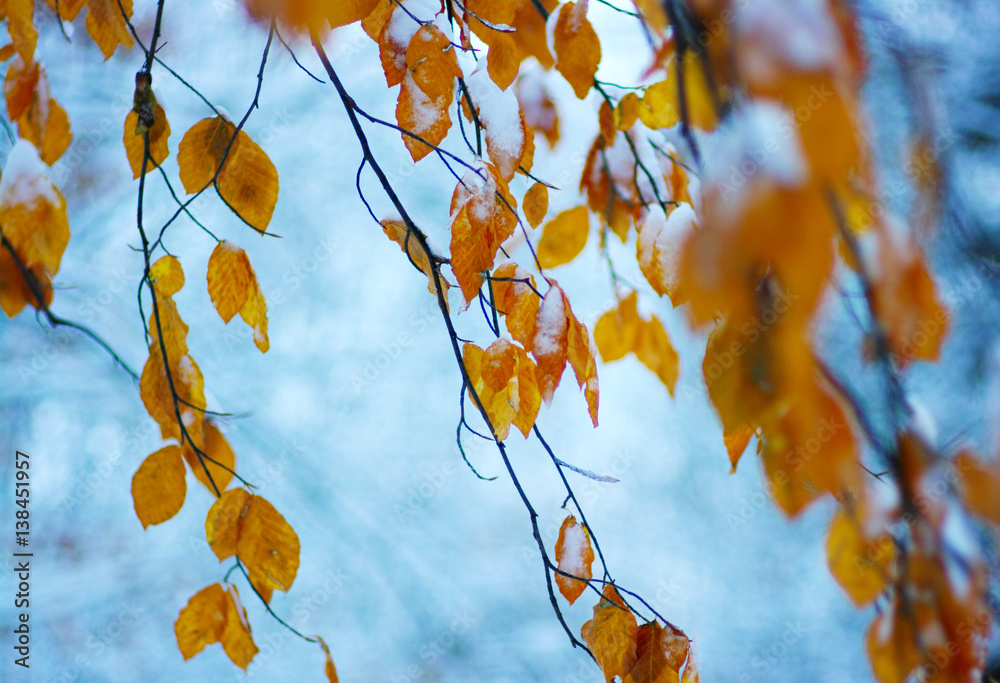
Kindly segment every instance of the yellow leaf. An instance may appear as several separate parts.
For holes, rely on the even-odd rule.
[[[327,3],[330,25],[334,28],[347,25],[367,18],[376,8],[379,0],[334,0]]]
[[[637,337],[639,330],[639,317],[637,311],[637,294],[634,290],[624,299],[620,301],[618,306],[604,313],[598,320],[594,328],[594,339],[602,359],[606,363],[613,362],[622,358],[637,348]]]
[[[220,562],[236,554],[239,538],[241,525],[249,510],[250,501],[253,496],[242,488],[235,488],[223,493],[213,504],[207,514],[205,525],[208,544]]]
[[[652,316],[650,321],[640,321],[637,327],[637,336],[635,350],[636,355],[642,363],[655,373],[667,388],[672,397],[679,373],[679,357],[670,340],[662,323],[656,316]]]
[[[629,92],[620,100],[614,111],[616,125],[619,130],[627,130],[631,128],[639,117],[640,109],[640,102],[638,96],[633,92]]]
[[[733,430],[724,430],[723,434],[723,438],[731,464],[730,474],[736,473],[738,463],[755,432],[754,428],[749,425],[744,425]]]
[[[592,579],[592,566],[595,556],[591,545],[590,536],[586,526],[578,525],[574,517],[571,515],[566,517],[560,528],[555,549],[556,561],[560,570],[582,579]],[[588,586],[585,581],[575,579],[556,573],[555,580],[560,591],[570,604],[574,603]]]
[[[177,159],[182,183],[188,194],[199,192],[211,183],[214,177],[219,195],[244,221],[262,233],[267,230],[278,196],[279,184],[277,171],[264,151],[242,130],[237,135],[235,125],[220,117],[202,119],[185,133],[178,148]]]
[[[259,650],[253,642],[246,615],[234,585],[224,589],[221,584],[212,584],[195,594],[181,611],[174,625],[179,650],[186,661],[211,644],[220,643],[233,663],[245,670]]]
[[[144,529],[153,524],[159,524],[175,516],[183,505],[186,495],[185,471],[180,446],[171,445],[160,449],[147,457],[133,476],[131,488],[135,511]]]
[[[634,616],[624,603],[613,585],[608,583],[604,589],[602,599],[593,607],[594,617],[582,626],[581,637],[591,650],[607,681],[611,681],[616,676],[625,677],[633,668],[637,662],[636,643],[638,627]]]
[[[601,50],[598,37],[587,17],[588,0],[580,0],[560,5],[557,16],[549,18],[550,22],[554,21],[553,40],[557,71],[566,79],[579,99],[584,99],[591,88],[601,59]]]
[[[104,55],[105,60],[109,59],[119,44],[126,49],[131,48],[133,43],[132,38],[125,21],[125,17],[132,17],[132,0],[85,0],[88,11],[85,23],[87,30]]]
[[[164,110],[157,102],[154,107],[154,126],[148,131],[149,137],[149,148],[150,158],[147,164],[147,172],[159,166],[169,155],[168,139],[171,131]],[[128,160],[134,175],[134,180],[140,177],[145,146],[143,134],[136,134],[136,129],[138,125],[138,116],[135,111],[130,111],[125,119],[123,139]]]
[[[210,491],[214,493],[213,482],[220,492],[226,490],[233,477],[233,472],[235,468],[235,454],[225,437],[212,420],[204,420],[203,425],[203,434],[204,442],[203,451],[213,462],[206,460],[203,466],[190,444],[185,444],[183,450],[184,457],[196,479],[200,482]],[[211,482],[206,474],[206,468],[211,476]]]
[[[505,440],[509,433],[509,428],[519,411],[519,349],[507,339],[499,338],[484,351],[474,344],[466,343],[463,347],[463,360],[471,383],[470,392],[475,391],[485,409],[494,433],[499,440]]]
[[[895,546],[891,537],[884,533],[875,538],[867,537],[862,528],[862,521],[849,514],[848,510],[842,507],[835,514],[830,527],[826,545],[828,565],[832,574],[857,607],[862,607],[872,602],[883,592],[891,576],[890,571],[895,554]]]
[[[254,330],[254,343],[262,353],[266,353],[269,349],[268,325],[266,301],[258,283],[255,277],[252,282],[253,288],[246,302],[239,313],[244,322]]]
[[[264,584],[274,589],[286,591],[290,588],[295,578],[299,564],[300,543],[296,533],[279,512],[266,500],[259,496],[252,496],[249,502],[249,508],[240,525],[239,536],[237,544],[237,555],[249,571],[254,571],[262,577]]]
[[[206,406],[203,375],[194,360],[187,354],[181,355],[171,367],[171,377],[178,400],[176,408],[174,403],[164,365],[159,344],[154,342],[150,347],[150,353],[140,378],[140,396],[149,414],[160,425],[163,438],[183,439],[178,425],[175,410],[180,410],[181,420],[185,423],[187,433],[198,443],[202,436],[203,411]]]
[[[7,28],[14,48],[25,63],[32,63],[37,42],[38,34],[33,22],[34,0],[7,0],[4,4],[5,13],[8,24]]]
[[[676,83],[669,79],[653,84],[647,88],[637,108],[638,118],[648,127],[654,130],[674,126],[680,119],[679,106],[677,102],[677,88]]]
[[[544,218],[548,208],[548,204],[549,200],[547,187],[543,184],[539,182],[535,182],[525,194],[522,202],[522,206],[526,218],[529,224],[533,228],[537,227]]]
[[[517,377],[518,399],[518,409],[512,424],[520,430],[527,439],[537,418],[541,403],[541,398],[536,375],[536,365],[523,348],[517,346],[518,360],[518,373]]]
[[[253,283],[256,279],[255,274],[245,251],[233,242],[221,240],[212,252],[208,263],[207,278],[208,292],[213,304],[223,321],[227,323],[244,307],[253,290]]]
[[[541,13],[537,9],[533,0],[515,0],[515,15],[511,25],[516,29],[512,36],[519,53],[519,60],[522,61],[530,56],[534,56],[543,68],[550,69],[554,64],[554,60],[548,48],[546,36],[546,25]],[[559,4],[559,0],[540,0],[547,13],[552,13]]]
[[[677,641],[683,643],[683,655],[687,654],[687,637],[674,635],[673,629],[665,629],[654,621],[638,627],[636,635],[636,662],[628,675],[624,677],[623,683],[679,683],[679,670],[685,658],[680,657],[680,665],[675,665],[676,657],[671,657]]]
[[[160,258],[150,266],[149,278],[156,292],[163,297],[171,297],[179,291],[186,284],[182,266],[177,258],[171,255],[167,255]]]
[[[956,458],[954,464],[961,483],[962,498],[970,512],[1000,527],[1000,496],[996,494],[1000,489],[1000,469],[995,462],[991,463],[984,463],[980,461],[968,450],[963,450]]]
[[[588,209],[584,206],[579,206],[562,212],[544,225],[542,237],[537,247],[537,254],[539,262],[543,268],[550,268],[565,264],[574,259],[583,249],[586,244],[589,233],[589,216]]]

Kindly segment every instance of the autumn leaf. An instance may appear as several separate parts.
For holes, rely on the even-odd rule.
[[[681,63],[675,56],[671,56],[668,68],[668,78],[647,88],[639,104],[638,113],[639,117],[647,127],[654,129],[671,127],[681,121],[680,78],[678,72]],[[715,106],[700,63],[693,50],[687,50],[683,61],[684,75],[684,105],[686,109],[688,123],[695,127],[710,131],[716,128],[718,121]]]
[[[547,43],[545,21],[535,5],[536,0],[515,0],[515,14],[512,24],[515,30],[511,35],[518,52],[520,62],[531,56],[535,57],[543,68],[548,69],[554,65],[554,60]],[[539,0],[546,12],[551,14],[559,4],[559,0]]]
[[[154,107],[154,125],[148,130],[149,142],[149,161],[147,165],[147,172],[160,166],[169,155],[168,139],[171,131],[163,108],[157,102]],[[134,175],[134,179],[138,179],[141,175],[145,144],[143,135],[136,132],[138,128],[138,116],[135,111],[130,111],[125,118],[123,141],[129,163]]]
[[[637,358],[653,372],[667,388],[671,396],[675,395],[674,391],[679,374],[679,357],[670,340],[662,323],[655,315],[648,321],[640,321],[637,327],[637,336],[634,349]]]
[[[21,59],[25,63],[32,63],[38,37],[38,33],[33,22],[34,4],[33,0],[7,0],[0,14],[7,19],[7,29],[14,48]]]
[[[601,59],[601,51],[599,39],[587,17],[588,0],[560,4],[558,11],[550,16],[549,21],[552,28],[552,46],[555,57],[555,68],[568,82],[579,99],[584,99],[591,88]]]
[[[397,103],[396,118],[401,128],[420,137],[431,145],[438,145],[445,137],[451,126],[449,110],[453,100],[455,78],[462,76],[455,51],[446,35],[436,26],[429,24],[421,27],[413,36],[405,53],[406,70]],[[414,161],[418,161],[434,150],[431,146],[402,133],[402,138]]]
[[[970,512],[1000,527],[1000,496],[995,495],[1000,489],[1000,469],[995,462],[987,463],[981,462],[970,450],[962,450],[955,459],[954,464],[961,486],[962,499]]]
[[[755,433],[755,429],[749,425],[744,425],[730,430],[724,430],[723,435],[723,439],[729,458],[731,465],[730,474],[735,474],[738,463]]]
[[[267,310],[265,301],[254,271],[244,250],[230,241],[221,241],[213,251],[209,260],[207,275],[208,291],[213,304],[222,319],[228,324],[237,312],[254,331],[254,342],[263,353],[270,347],[267,332]]]
[[[858,519],[846,508],[841,507],[835,514],[829,530],[826,546],[828,564],[831,573],[858,608],[873,602],[886,589],[895,555],[894,540],[886,532],[870,538],[862,527],[863,521]]]
[[[613,144],[618,131],[615,121],[614,111],[608,101],[606,100],[601,102],[598,112],[598,122],[600,134],[605,144],[609,146]]]
[[[621,300],[617,306],[601,315],[594,327],[594,339],[603,362],[608,363],[621,359],[636,349],[639,323],[640,322],[637,310],[637,292],[632,291],[628,296]]]
[[[589,233],[589,216],[588,209],[584,206],[578,206],[562,212],[543,226],[542,236],[537,246],[537,257],[542,268],[550,268],[565,264],[574,259],[583,249],[586,244]]]
[[[582,639],[589,647],[608,682],[612,681],[616,675],[625,678],[637,663],[636,644],[638,626],[635,617],[625,605],[613,584],[606,584],[601,599],[593,608],[594,618],[583,625],[581,632]]]
[[[654,621],[638,627],[636,635],[636,663],[628,674],[623,679],[623,683],[679,683],[680,677],[679,671],[687,654],[687,638],[674,636],[673,630],[666,630]],[[682,645],[680,664],[676,664],[675,649],[678,640]]]
[[[39,68],[33,95],[27,109],[17,118],[18,130],[20,137],[33,143],[38,150],[40,158],[47,164],[51,166],[66,152],[72,140],[68,116],[65,111],[51,95],[49,83],[44,69]]]
[[[463,361],[471,383],[470,392],[475,391],[486,412],[496,438],[501,441],[507,438],[510,427],[518,413],[520,405],[518,374],[520,357],[516,346],[508,340],[500,337],[484,351],[474,344],[466,343],[463,347]]]
[[[489,159],[508,183],[520,167],[530,172],[533,153],[533,137],[526,123],[514,91],[502,91],[480,66],[466,78],[466,83],[478,120],[486,132],[486,146]]]
[[[181,610],[174,627],[179,650],[186,661],[211,644],[220,643],[227,655],[233,663],[245,670],[259,650],[253,641],[246,615],[235,586],[229,585],[226,589],[220,584],[212,584],[195,594]]]
[[[618,130],[626,130],[631,129],[639,117],[640,107],[640,102],[638,96],[633,92],[629,92],[619,101],[614,110],[614,122]]]
[[[226,492],[213,504],[206,519],[206,537],[213,551],[221,561],[235,554],[252,576],[256,576],[262,586],[287,592],[295,578],[299,564],[300,543],[297,535],[284,518],[267,500],[238,488]]]
[[[543,134],[550,148],[554,147],[560,136],[558,111],[549,88],[542,75],[536,71],[527,71],[519,76],[515,84],[515,93],[526,124],[529,128]]]
[[[688,296],[679,274],[679,259],[684,242],[691,233],[697,229],[696,217],[690,204],[682,203],[665,215],[662,209],[657,206],[651,207],[639,229],[639,237],[636,243],[637,252],[636,256],[641,271],[653,289],[659,294],[669,296],[674,308],[687,300]]]
[[[4,89],[5,99],[8,115],[11,121],[16,121],[24,115],[34,100],[37,84],[41,76],[42,69],[37,63],[26,61],[18,54],[8,66],[4,82]]]
[[[65,199],[48,177],[46,170],[33,145],[29,141],[19,140],[10,151],[0,184],[0,227],[3,237],[26,267],[52,277],[59,271],[62,257],[70,236]],[[28,303],[36,304],[32,298]]]
[[[210,492],[215,492],[212,481],[220,492],[225,491],[232,480],[235,469],[235,454],[225,437],[212,420],[206,419],[203,423],[203,453],[210,459],[204,459],[204,466],[190,444],[186,443],[183,448],[183,455],[196,479],[204,485]]]
[[[386,236],[398,245],[403,252],[408,254],[411,261],[427,276],[428,284],[428,291],[437,298],[434,274],[430,259],[416,237],[411,234],[404,221],[392,219],[383,219],[380,223]],[[447,306],[447,295],[451,284],[438,272],[444,300]]]
[[[536,181],[525,194],[521,204],[524,211],[525,217],[532,228],[537,227],[543,220],[547,212],[549,200],[547,187],[540,182]]]
[[[40,308],[39,302],[31,288],[19,269],[13,257],[7,247],[3,246],[0,250],[0,306],[9,317],[13,318],[28,304]],[[52,300],[52,288],[50,279],[42,267],[37,266],[28,269],[42,296],[42,306],[48,306]]]
[[[568,357],[569,318],[566,308],[566,301],[561,289],[553,283],[539,306],[535,322],[535,331],[532,341],[532,352],[537,361],[539,390],[546,404],[550,404],[555,390],[560,382]]]
[[[329,648],[325,642],[324,639],[319,636],[315,636],[324,652],[325,660],[324,672],[329,683],[338,683],[339,680]]]
[[[220,196],[237,215],[254,228],[262,233],[266,232],[278,197],[279,185],[277,171],[264,151],[242,130],[237,133],[235,125],[220,116],[201,120],[187,131],[179,144],[177,156],[182,184],[188,194],[200,192],[214,180]]]
[[[483,282],[483,273],[491,268],[497,252],[504,241],[512,235],[517,221],[516,203],[499,171],[491,164],[480,163],[466,173],[454,191],[451,204],[451,264],[467,306],[476,296]]]
[[[526,351],[520,347],[516,347],[518,358],[518,373],[517,378],[518,400],[518,409],[512,424],[520,430],[527,439],[537,418],[541,404],[541,396],[537,381],[537,370],[535,362],[528,356]]]
[[[559,570],[583,579],[592,579],[591,567],[595,557],[591,544],[589,532],[586,527],[577,523],[574,517],[571,515],[566,517],[560,529],[555,549],[555,555]],[[577,600],[587,587],[587,582],[555,573],[555,579],[558,587],[563,596],[571,605]]]
[[[514,37],[515,31],[505,30],[514,23],[516,5],[515,0],[468,0],[466,4],[466,19],[473,33],[488,46],[487,63],[489,76],[501,90],[506,90],[517,75],[521,60]]]
[[[132,38],[125,21],[126,17],[131,19],[133,6],[132,0],[86,0],[87,14],[85,24],[88,32],[94,41],[99,47],[104,55],[105,61],[109,59],[119,45],[127,49],[131,48],[133,44]]]
[[[160,449],[148,456],[143,462],[133,477],[131,488],[135,511],[144,529],[153,524],[159,524],[170,519],[178,513],[183,505],[186,494],[185,470],[180,446],[171,445]]]
[[[536,291],[534,278],[529,272],[512,261],[508,261],[495,268],[492,277],[492,285],[497,308],[504,317],[505,325],[512,338],[521,344],[526,351],[532,351],[537,312],[540,304],[540,298]]]

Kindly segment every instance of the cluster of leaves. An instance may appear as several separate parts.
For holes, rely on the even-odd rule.
[[[254,103],[238,124],[219,114],[191,124],[176,150],[181,185],[194,198],[210,188],[254,231],[265,236],[278,196],[278,171],[242,128],[258,100],[268,53],[280,26],[310,40],[349,117],[367,166],[377,177],[398,215],[375,220],[424,278],[441,311],[462,380],[461,445],[466,395],[478,411],[529,514],[554,611],[573,644],[588,650],[609,682],[699,681],[692,640],[639,597],[614,581],[573,489],[536,423],[542,403],[550,403],[566,369],[571,367],[595,428],[598,422],[597,355],[607,364],[633,353],[673,394],[679,373],[677,354],[659,317],[640,315],[640,290],[617,277],[609,241],[634,242],[637,264],[652,291],[683,309],[693,328],[710,330],[703,369],[733,472],[753,438],[777,506],[792,517],[823,496],[840,502],[826,541],[831,572],[858,607],[881,599],[883,606],[868,632],[868,651],[878,680],[901,683],[918,672],[933,680],[967,680],[985,659],[987,571],[974,543],[964,543],[969,512],[1000,524],[995,498],[1000,473],[966,451],[958,457],[959,487],[938,486],[951,462],[916,425],[901,379],[911,362],[937,360],[948,324],[922,252],[934,209],[917,202],[911,228],[882,211],[859,101],[866,65],[855,15],[837,1],[752,3],[710,0],[633,3],[653,54],[644,86],[624,87],[596,81],[602,53],[586,0],[323,0],[244,0],[249,14],[269,27]],[[186,281],[179,259],[163,251],[162,234],[182,212],[199,224],[184,201],[151,242],[141,220],[145,182],[169,155],[170,125],[151,88],[163,0],[125,122],[123,145],[138,185],[138,226],[145,262],[140,285],[149,293],[148,359],[139,379],[140,398],[168,444],[147,457],[132,480],[135,511],[144,527],[171,519],[186,501],[186,468],[217,497],[206,516],[206,542],[221,562],[231,558],[268,610],[272,591],[290,589],[299,565],[299,537],[278,511],[236,473],[236,457],[206,404],[204,378],[187,345],[188,328],[172,299]],[[20,137],[0,183],[0,304],[10,317],[29,304],[50,314],[51,284],[69,237],[64,200],[43,173],[69,146],[69,125],[33,55],[37,33],[24,3],[8,3],[6,102]],[[866,359],[886,375],[889,434],[871,424],[849,388],[817,353],[813,330],[841,270],[861,286],[868,313]],[[457,179],[447,216],[449,253],[437,253],[411,217],[372,153],[362,121],[397,131],[415,163],[436,156]],[[550,184],[532,175],[537,130],[551,147],[560,139],[558,114],[544,70],[556,71],[579,99],[599,94],[598,131],[581,168],[579,203],[547,219]],[[238,592],[226,578],[195,593],[174,624],[185,660],[215,642],[244,670],[257,652]],[[358,22],[377,45],[387,87],[399,87],[394,124],[366,113],[348,94],[322,47],[328,30]],[[206,274],[208,297],[226,324],[239,313],[262,353],[268,350],[267,305],[246,251],[218,237]],[[552,558],[540,539],[538,517],[505,453],[511,426],[539,442],[552,460],[576,510],[563,522]],[[591,336],[550,271],[582,254],[593,231],[608,263],[617,304],[600,317]],[[132,45],[131,2],[77,1],[54,6],[69,21],[86,4],[88,30],[106,57]],[[458,314],[477,301],[494,336],[487,345],[461,340],[454,328],[446,265],[461,295]],[[552,582],[570,605],[590,588],[598,600],[578,639],[561,614]],[[456,122],[467,156],[443,148]],[[512,188],[518,174],[532,181],[519,204]],[[864,465],[866,444],[885,472],[874,474]],[[520,263],[509,254],[521,238],[531,254]],[[326,643],[313,637],[325,652],[329,680],[337,679]],[[599,557],[604,575],[595,579],[591,565]],[[701,159],[706,142],[716,155]]]

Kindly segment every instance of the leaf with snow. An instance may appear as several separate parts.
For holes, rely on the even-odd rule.
[[[432,145],[437,145],[442,142],[451,126],[449,109],[453,101],[455,79],[461,75],[455,52],[447,36],[435,25],[427,24],[414,33],[405,54],[406,69],[397,103],[396,116],[399,126]],[[402,138],[414,161],[418,161],[433,151],[432,147],[404,133]]]
[[[556,573],[555,579],[560,591],[570,604],[574,603],[586,589],[587,583],[583,580],[592,578],[592,564],[595,558],[594,552],[591,546],[590,536],[586,526],[578,524],[573,516],[569,514],[561,525],[555,549],[555,555],[559,570],[580,578],[572,578]]]
[[[481,65],[465,80],[479,120],[486,131],[486,145],[489,158],[507,182],[513,178],[529,149],[528,131],[515,93],[511,90],[501,91]],[[525,168],[530,168],[529,162]]]

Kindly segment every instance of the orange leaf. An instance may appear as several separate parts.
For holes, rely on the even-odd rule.
[[[723,434],[723,438],[731,464],[730,474],[736,473],[738,463],[756,430],[751,425],[744,425],[733,430],[724,430]]]
[[[453,193],[451,208],[451,265],[467,305],[475,298],[483,281],[483,273],[491,268],[497,252],[504,241],[512,235],[517,221],[516,202],[510,193],[507,184],[493,165],[481,163],[472,170],[467,171]]]
[[[522,207],[526,218],[530,226],[534,228],[541,223],[547,212],[549,200],[547,187],[537,180],[525,194],[522,203]]]
[[[51,95],[48,80],[44,70],[39,68],[39,76],[35,86],[34,96],[26,111],[17,120],[19,136],[35,145],[42,160],[51,166],[66,152],[72,140],[68,116],[65,111]]]
[[[531,166],[533,153],[533,143],[514,91],[503,91],[495,84],[486,71],[479,67],[465,80],[480,123],[486,129],[486,145],[489,158],[499,171],[504,180],[509,182],[514,176],[520,166],[524,165],[527,171]]]
[[[591,89],[601,58],[601,50],[598,37],[587,17],[588,0],[580,0],[561,5],[554,17],[550,17],[549,22],[554,21],[553,42],[557,69],[572,87],[577,97],[582,100]]]
[[[186,495],[185,471],[180,446],[171,445],[160,449],[148,456],[143,462],[133,477],[131,488],[135,511],[144,529],[153,524],[159,524],[175,516],[183,505]]]
[[[595,558],[587,528],[577,523],[574,517],[571,515],[566,517],[560,528],[555,550],[555,554],[559,569],[582,579],[592,579],[592,564]],[[570,604],[574,603],[588,586],[585,581],[575,579],[556,573],[555,579],[560,591]]]
[[[70,237],[65,200],[59,191],[50,181],[34,147],[30,142],[19,140],[9,154],[0,185],[0,228],[4,237],[28,269],[38,269],[49,276],[54,275],[59,271],[62,256]]]
[[[595,428],[598,424],[598,379],[596,371],[596,363],[587,328],[578,320],[572,312],[568,299],[566,299],[565,304],[569,319],[567,358],[574,371],[578,385],[583,388],[588,406],[588,411]]]
[[[168,139],[171,131],[164,110],[157,102],[154,107],[154,124],[149,130],[149,149],[150,157],[147,166],[147,172],[159,166],[169,155]],[[135,111],[130,111],[125,118],[123,140],[128,160],[134,175],[134,180],[140,177],[145,145],[143,135],[136,132],[138,125],[138,116]]]
[[[519,53],[519,60],[523,61],[530,56],[534,56],[545,70],[551,68],[555,63],[547,45],[545,21],[532,0],[515,0],[516,10],[512,25],[516,29],[512,36]],[[550,14],[559,4],[558,0],[541,0],[541,4]]]
[[[1000,527],[1000,498],[997,494],[1000,489],[1000,469],[995,462],[991,463],[980,462],[970,451],[966,450],[959,453],[955,460],[954,464],[961,482],[962,498],[969,510],[974,514]]]
[[[533,354],[537,361],[537,374],[540,392],[546,404],[550,404],[555,390],[559,384],[567,362],[570,325],[565,296],[553,280],[552,285],[539,306],[535,323],[535,331],[531,345]]]
[[[278,197],[279,185],[277,171],[264,151],[243,130],[236,134],[236,128],[232,123],[220,117],[202,119],[185,133],[178,148],[177,158],[181,180],[188,194],[199,192],[211,182],[222,164],[215,182],[219,195],[243,220],[262,233],[266,231]]]
[[[58,7],[58,16],[67,21],[73,21],[81,9],[85,6],[86,0],[59,0]],[[46,0],[49,7],[55,11],[57,9],[55,0]]]
[[[4,92],[8,115],[11,121],[15,121],[25,114],[35,98],[36,87],[42,70],[37,63],[27,62],[18,55],[12,61],[8,67],[4,83]]]
[[[453,100],[455,78],[462,76],[455,52],[445,34],[434,25],[429,24],[422,27],[413,35],[405,54],[407,68],[397,102],[396,117],[400,127],[418,136],[430,144],[437,145],[444,139],[451,126],[449,110]],[[431,147],[403,133],[402,138],[414,161],[418,161],[433,151]]]
[[[654,621],[640,626],[636,634],[636,662],[628,675],[624,677],[623,683],[679,683],[679,666],[672,666],[672,660],[667,656],[673,643],[673,630],[667,631]],[[684,638],[684,648],[686,656],[686,638]]]
[[[85,23],[87,30],[104,55],[105,61],[111,57],[118,45],[122,45],[126,49],[132,48],[133,43],[132,38],[125,21],[125,17],[132,17],[132,0],[85,0],[88,11]]]
[[[639,100],[637,95],[633,92],[629,92],[620,100],[614,111],[615,126],[620,130],[628,130],[634,125],[639,116]]]
[[[337,683],[339,681],[329,648],[321,636],[315,636],[319,643],[325,655],[325,664],[324,671],[329,683]]]
[[[586,244],[589,233],[589,215],[587,207],[579,206],[562,212],[544,225],[542,237],[537,247],[537,257],[542,268],[550,268],[565,264],[574,259],[583,249]]]
[[[624,603],[613,585],[608,583],[604,589],[602,598],[594,608],[594,618],[583,625],[581,632],[582,639],[587,643],[604,674],[605,679],[610,682],[616,676],[625,677],[633,668],[637,662],[636,645],[638,626],[634,616]]]
[[[507,329],[514,340],[519,342],[527,351],[531,352],[535,329],[535,322],[540,300],[534,289],[535,282],[532,275],[512,261],[507,261],[499,266],[493,273],[493,287],[495,304],[504,318]]]
[[[197,480],[214,493],[213,482],[220,492],[226,490],[233,477],[233,472],[235,468],[235,454],[225,437],[212,420],[204,420],[203,425],[204,446],[202,450],[213,462],[206,460],[203,466],[190,444],[185,444],[183,451],[184,457]],[[211,482],[206,474],[206,468],[211,478]]]
[[[401,250],[408,254],[413,263],[428,277],[428,291],[437,298],[437,293],[432,266],[427,254],[421,246],[416,237],[410,234],[405,222],[399,220],[385,219],[380,222],[384,233],[394,242],[398,244]],[[440,279],[445,301],[447,304],[447,294],[451,284],[441,275]]]
[[[612,145],[617,133],[617,128],[615,124],[614,112],[608,101],[604,99],[599,107],[598,116],[599,130],[605,145]]]
[[[366,19],[377,7],[379,0],[336,0],[326,3],[331,27],[335,28]]]
[[[220,562],[236,554],[241,526],[249,511],[249,506],[252,495],[242,488],[235,488],[223,493],[213,504],[207,514],[205,525],[208,544],[218,558]]]
[[[224,589],[221,584],[212,584],[195,594],[180,612],[174,627],[179,649],[185,660],[192,658],[210,644],[221,643],[224,650],[233,663],[245,670],[259,650],[253,642],[246,616],[235,586]]]
[[[507,339],[499,338],[484,351],[474,344],[466,343],[463,347],[463,360],[471,383],[470,392],[475,391],[486,412],[494,433],[499,440],[505,440],[509,433],[509,428],[519,411],[519,349]]]
[[[6,247],[1,247],[0,252],[0,306],[8,316],[12,318],[18,314],[27,303],[38,308],[39,303],[31,288],[23,276],[12,256]],[[52,291],[51,282],[41,266],[36,266],[29,270],[41,292],[43,301],[45,306],[50,305],[52,298]]]
[[[182,437],[180,428],[177,423],[175,408],[159,345],[154,342],[150,347],[150,353],[140,378],[140,396],[149,414],[160,425],[163,438],[175,438],[180,441]],[[200,441],[204,410],[206,406],[203,375],[197,365],[189,355],[183,354],[171,365],[171,375],[173,386],[179,400],[177,406],[188,433],[196,442]]]

